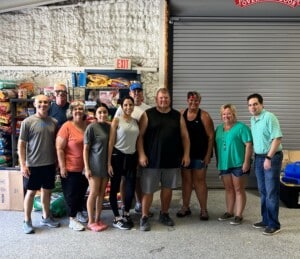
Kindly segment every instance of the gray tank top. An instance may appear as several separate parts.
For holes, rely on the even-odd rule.
[[[120,151],[125,154],[132,154],[136,152],[136,144],[137,138],[139,134],[139,127],[137,121],[133,118],[128,122],[122,117],[118,117],[119,121],[119,124],[117,130],[116,138],[116,142],[114,147]]]

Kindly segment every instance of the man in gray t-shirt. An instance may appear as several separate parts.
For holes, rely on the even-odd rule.
[[[50,227],[59,227],[59,222],[54,221],[50,215],[50,205],[51,191],[54,187],[56,171],[56,162],[55,139],[57,128],[57,120],[48,116],[49,100],[47,96],[43,95],[39,95],[35,97],[34,106],[36,110],[35,114],[25,119],[21,124],[20,134],[18,144],[18,151],[20,167],[20,170],[24,177],[24,185],[27,191],[26,192],[24,200],[24,214],[23,230],[25,234],[30,234],[34,233],[34,229],[32,225],[31,214],[34,197],[37,191],[41,190],[41,198],[43,213],[40,223],[42,225]]]

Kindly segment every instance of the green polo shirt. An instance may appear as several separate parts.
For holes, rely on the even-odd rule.
[[[256,118],[253,116],[250,121],[251,121],[251,128],[253,139],[253,144],[254,152],[257,154],[266,154],[269,152],[273,139],[282,137],[283,136],[281,131],[279,122],[275,115],[274,114],[263,109],[259,116]],[[281,151],[282,149],[282,145],[280,144],[277,151]]]

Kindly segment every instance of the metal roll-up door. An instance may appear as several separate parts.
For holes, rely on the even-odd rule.
[[[173,107],[179,109],[186,108],[186,92],[192,90],[198,90],[202,96],[201,107],[210,113],[213,119],[215,126],[221,123],[219,109],[222,104],[231,103],[236,105],[238,113],[238,119],[249,125],[250,116],[247,106],[246,97],[250,94],[257,92],[263,95],[265,108],[274,113],[279,119],[284,136],[283,141],[283,149],[300,149],[300,112],[300,22],[295,21],[188,21],[173,21],[171,27],[172,35],[172,55],[171,76]],[[209,187],[222,187],[215,164],[214,159],[208,168],[207,181]],[[250,187],[256,187],[255,175],[252,171],[248,185]]]

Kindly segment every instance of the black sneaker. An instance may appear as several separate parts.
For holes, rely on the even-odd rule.
[[[173,220],[169,217],[169,213],[164,213],[160,212],[159,221],[163,224],[167,226],[173,226],[175,225]]]
[[[130,216],[131,215],[124,215],[123,218],[124,222],[126,222],[129,227],[132,228],[134,225],[134,223]]]
[[[278,228],[266,227],[263,233],[265,235],[273,235],[279,232],[280,232],[280,228]]]
[[[222,216],[218,218],[219,221],[223,221],[228,220],[234,217],[234,215],[227,212],[225,212]]]
[[[130,226],[127,224],[128,223],[123,220],[125,219],[120,219],[118,220],[114,219],[113,223],[113,227],[118,228],[122,230],[130,230]]]
[[[254,223],[252,226],[257,229],[260,229],[268,227],[262,222],[256,222],[258,223]]]
[[[242,223],[243,219],[243,217],[235,216],[233,220],[231,221],[230,222],[231,225],[240,225]]]
[[[149,218],[146,216],[145,216],[141,218],[140,221],[140,230],[143,231],[150,231],[151,227],[149,222]]]

